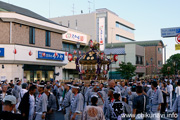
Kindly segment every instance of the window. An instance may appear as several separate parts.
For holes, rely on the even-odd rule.
[[[138,56],[136,56],[136,64],[139,64]]]
[[[161,66],[162,65],[162,61],[158,61],[158,66]]]
[[[162,53],[162,48],[158,48],[158,53]]]
[[[118,22],[116,22],[116,27],[119,28],[120,28],[128,32],[134,33],[134,30],[131,28],[122,24]]]
[[[49,35],[51,35],[49,31],[46,31],[46,46],[50,47],[51,45],[51,36]]]
[[[142,66],[143,62],[143,57],[141,56],[136,56],[136,64],[141,64]]]
[[[116,40],[123,42],[131,42],[133,40],[126,38],[119,36],[121,35],[116,34]]]
[[[33,27],[29,27],[29,44],[35,44],[35,28]]]

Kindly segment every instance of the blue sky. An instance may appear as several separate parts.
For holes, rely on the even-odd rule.
[[[135,38],[137,41],[148,40],[163,40],[164,44],[168,45],[167,46],[167,58],[173,54],[178,53],[179,53],[179,51],[175,51],[175,46],[176,42],[174,37],[170,38],[162,38],[160,33],[160,29],[162,28],[173,27],[180,27],[180,21],[179,10],[180,0],[90,0],[89,1],[93,2],[89,5],[91,6],[91,11],[93,10],[94,6],[94,1],[95,1],[95,7],[96,9],[101,8],[106,8],[114,12],[120,16],[118,17],[120,17],[134,24],[136,29],[135,34]],[[80,13],[82,9],[84,13],[89,13],[89,7],[88,0],[4,0],[0,0],[6,2],[29,9],[45,17],[49,18],[49,1],[50,1],[50,17],[54,17],[72,15],[72,7],[74,3],[75,9],[75,14],[80,14]]]

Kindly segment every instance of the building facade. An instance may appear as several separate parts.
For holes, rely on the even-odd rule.
[[[55,79],[58,80],[62,79],[62,67],[68,63],[68,59],[63,50],[62,52],[62,35],[67,32],[67,28],[59,25],[33,12],[23,8],[2,2],[0,2],[0,60],[0,74],[1,80],[13,80],[20,79],[24,81],[26,80],[30,81],[39,80],[51,80]]]
[[[63,35],[63,51],[67,52],[73,55],[73,57],[75,56],[79,56],[83,55],[84,51],[85,53],[85,48],[87,45],[90,39],[90,36],[79,31],[71,29],[68,29],[68,32],[64,34]],[[64,66],[63,67],[63,78],[64,80],[75,79],[79,79],[79,74],[77,70],[76,69],[76,65],[74,61],[70,61],[72,62],[68,62],[68,64]],[[78,44],[80,45],[78,49],[77,47],[77,43]],[[73,53],[76,52],[76,54]]]
[[[107,9],[97,9],[95,12],[87,14],[83,14],[70,16],[66,16],[54,18],[51,18],[51,20],[55,22],[68,27],[74,29],[78,30],[90,35],[92,40],[97,40],[100,44],[100,48],[103,52],[104,51],[105,45],[109,43],[118,43],[130,41],[134,41],[135,37],[134,36],[134,31],[135,29],[133,24],[119,17],[118,15],[111,11]]]
[[[125,56],[129,53],[126,59],[131,59],[129,60],[124,60],[124,58],[119,58],[120,61],[119,62],[122,61],[131,62],[132,64],[137,66],[136,71],[139,75],[140,76],[144,76],[155,77],[158,75],[160,75],[160,71],[163,65],[163,53],[164,43],[160,40],[153,40],[149,41],[142,41],[128,42],[112,44],[106,44],[106,49],[104,50],[112,49],[111,45],[112,47],[113,45],[113,49],[122,49],[126,50],[124,54],[126,54]],[[136,49],[134,49],[133,45],[137,46],[136,47]],[[133,46],[125,47],[128,45],[132,45]],[[117,62],[116,65],[117,67],[119,63]],[[126,48],[128,49],[125,49]]]
[[[123,62],[127,63],[128,62],[132,63],[132,65],[137,66],[135,73],[136,73],[137,77],[141,77],[146,74],[146,70],[144,66],[145,66],[145,48],[141,46],[131,43],[132,44],[125,44],[124,47],[112,48],[107,48],[105,49],[105,53],[109,58],[111,54],[112,56],[116,54],[117,56],[118,54],[118,60],[117,62],[113,62],[110,66],[109,74],[108,74],[110,79],[122,79],[124,78],[120,75],[121,74],[117,72],[116,69],[119,68],[119,64],[121,64]]]

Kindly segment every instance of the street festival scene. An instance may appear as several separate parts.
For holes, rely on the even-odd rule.
[[[143,0],[66,0],[0,0],[0,120],[180,120],[180,21],[178,14],[180,1],[178,0],[151,0],[147,1]]]

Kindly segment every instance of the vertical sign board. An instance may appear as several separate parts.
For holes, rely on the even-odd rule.
[[[4,57],[4,48],[0,48],[0,57]]]
[[[161,29],[161,37],[165,37],[163,38],[168,37],[176,37],[180,32],[180,27],[176,27],[172,28],[165,28]]]
[[[104,51],[105,41],[105,18],[99,18],[99,40],[100,46],[100,50]]]

